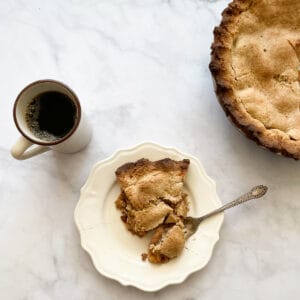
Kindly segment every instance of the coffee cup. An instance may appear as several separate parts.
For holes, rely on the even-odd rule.
[[[46,79],[48,80],[40,80],[32,83],[27,86],[20,92],[15,101],[13,111],[13,117],[17,128],[21,134],[21,136],[12,148],[11,153],[14,158],[21,160],[27,159],[50,150],[66,153],[74,153],[83,149],[89,142],[91,138],[91,129],[83,112],[78,98],[74,92],[66,85],[58,81]]]

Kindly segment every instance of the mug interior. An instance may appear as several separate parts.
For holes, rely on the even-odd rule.
[[[22,135],[32,142],[36,144],[45,145],[54,145],[60,143],[65,140],[72,135],[78,126],[80,120],[81,114],[81,110],[79,101],[77,97],[73,91],[65,85],[57,81],[51,80],[41,80],[32,83],[24,88],[20,93],[17,98],[15,102],[14,109],[14,120],[18,129]],[[76,112],[75,121],[73,126],[71,130],[64,136],[53,141],[49,141],[39,138],[33,134],[28,125],[26,121],[26,110],[28,106],[32,101],[36,97],[41,94],[47,92],[59,92],[66,95],[74,104],[76,108]]]

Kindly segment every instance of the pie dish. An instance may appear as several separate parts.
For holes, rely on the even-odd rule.
[[[220,103],[229,119],[248,137],[265,147],[276,153],[297,159],[300,159],[300,89],[299,76],[300,54],[300,0],[235,0],[223,11],[221,24],[214,31],[214,41],[212,45],[211,62],[209,66],[215,82],[216,93]]]
[[[125,224],[128,230],[137,235],[142,237],[148,233],[152,235],[148,249],[148,254],[142,253],[142,259],[157,264],[165,263],[174,258],[180,255],[184,247],[186,230],[183,221],[187,215],[189,203],[187,193],[183,190],[184,182],[190,162],[187,158],[178,161],[167,158],[155,161],[151,161],[148,159],[142,158],[135,162],[128,162],[118,168],[115,173],[116,177],[121,189],[121,192],[116,201],[116,208],[122,212],[121,219]]]
[[[165,264],[157,265],[142,261],[140,255],[147,248],[151,237],[147,235],[142,238],[131,234],[120,220],[120,211],[115,208],[115,201],[121,191],[115,176],[115,170],[124,163],[144,158],[151,160],[158,160],[168,157],[175,160],[181,160],[185,158],[190,160],[189,170],[187,174],[184,187],[190,198],[190,205],[189,216],[199,216],[219,207],[221,203],[217,195],[214,181],[208,177],[201,163],[197,158],[172,148],[163,147],[154,143],[144,143],[131,148],[118,151],[111,157],[96,164],[92,169],[87,181],[81,190],[80,198],[74,213],[75,222],[80,234],[81,245],[90,255],[94,265],[98,272],[107,277],[116,280],[125,286],[130,285],[145,291],[157,291],[168,285],[182,282],[192,273],[201,269],[210,261],[215,243],[219,240],[219,231],[223,221],[223,214],[210,218],[202,223],[197,231],[186,243],[183,251],[180,256]]]

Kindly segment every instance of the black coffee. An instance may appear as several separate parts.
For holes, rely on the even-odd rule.
[[[69,97],[59,92],[46,92],[41,94],[34,98],[27,108],[26,113],[26,120],[29,127],[33,134],[37,137],[43,140],[50,141],[54,141],[61,138],[67,134],[73,127],[75,123],[76,119],[76,107]]]

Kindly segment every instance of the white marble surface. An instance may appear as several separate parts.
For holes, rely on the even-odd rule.
[[[57,1],[0,1],[0,80],[1,84],[0,107],[0,239],[0,299],[179,299],[300,299],[299,277],[300,273],[299,239],[300,225],[300,169],[299,162],[277,156],[259,148],[238,133],[227,121],[216,100],[208,71],[209,54],[213,28],[220,20],[220,14],[229,1],[179,0],[126,0],[79,0]],[[132,287],[123,287],[119,283],[106,279],[96,272],[89,257],[81,248],[73,220],[73,210],[78,200],[79,190],[85,181],[92,165],[121,147],[130,146],[145,140],[151,140],[167,145],[173,145],[200,158],[210,176],[216,180],[219,194],[224,203],[256,184],[265,183],[271,188],[266,200],[249,203],[227,213],[219,241],[211,261],[205,269],[192,275],[181,285],[168,287],[157,293],[144,293]],[[42,78],[52,78],[65,82],[76,91],[94,128],[94,136],[87,150],[74,155],[47,153],[27,161],[19,162],[10,157],[9,150],[19,135],[12,120],[12,105],[17,94],[27,83]]]

